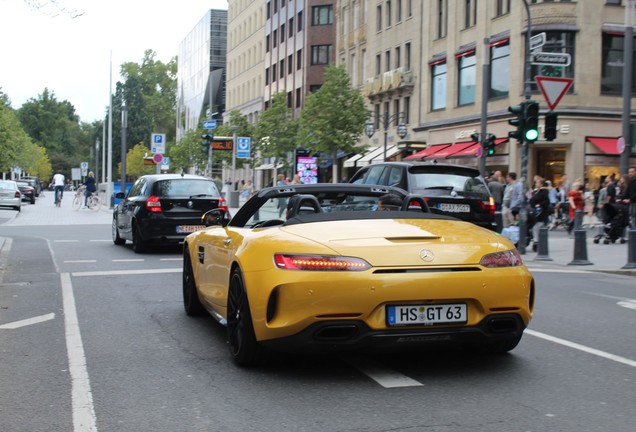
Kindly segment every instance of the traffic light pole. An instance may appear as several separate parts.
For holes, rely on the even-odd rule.
[[[487,131],[487,120],[488,102],[489,90],[488,85],[490,81],[489,42],[489,38],[484,38],[484,63],[482,67],[482,93],[481,116],[481,120],[480,127],[481,131],[480,136],[481,156],[479,159],[479,170],[482,176],[486,177],[486,163],[487,153],[486,149]]]

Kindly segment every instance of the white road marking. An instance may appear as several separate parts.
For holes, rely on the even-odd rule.
[[[65,321],[65,330],[67,351],[72,388],[72,415],[74,432],[97,432],[96,419],[83,344],[80,331],[72,285],[69,273],[61,273],[61,280]]]
[[[0,329],[16,329],[22,327],[39,323],[54,319],[56,315],[53,313],[47,314],[31,318],[13,322],[2,325],[0,325]]]
[[[623,357],[592,348],[583,345],[535,331],[529,329],[525,329],[524,333],[549,341],[571,348],[607,359],[633,367],[636,367],[636,361]]]
[[[73,272],[70,274],[74,277],[84,277],[107,276],[134,275],[154,274],[167,273],[181,273],[183,269],[179,268],[162,268],[158,269],[128,270],[104,271]]]
[[[348,363],[372,379],[385,388],[395,388],[419,386],[423,386],[423,384],[406,376],[385,367],[379,363],[375,362],[368,358],[364,357],[353,357],[345,359]]]
[[[145,260],[143,259],[113,259],[112,262],[142,262]]]
[[[617,306],[618,305],[625,308],[632,309],[636,310],[636,301],[632,300],[629,300],[625,301],[621,301],[617,302]]]
[[[64,263],[93,263],[97,262],[97,260],[65,260]]]
[[[161,258],[160,261],[181,261],[184,259],[182,258]]]

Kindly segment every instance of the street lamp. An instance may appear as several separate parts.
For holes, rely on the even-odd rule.
[[[377,116],[371,112],[369,114],[369,119],[365,124],[365,134],[370,138],[372,137],[375,131],[375,127],[373,121],[371,120],[373,117],[382,122],[384,133],[384,151],[383,160],[386,161],[387,155],[388,128],[390,127],[391,123],[395,121],[397,124],[397,133],[401,140],[407,135],[408,130],[406,125],[403,121],[405,114],[404,112],[399,112],[389,116],[389,111],[385,111],[382,117]]]

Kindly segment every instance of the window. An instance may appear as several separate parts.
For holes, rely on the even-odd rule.
[[[301,106],[301,89],[299,88],[297,89],[296,90],[296,101],[295,106],[296,108],[300,108]]]
[[[510,11],[511,0],[497,0],[496,7],[496,12],[497,16],[500,16],[509,13]]]
[[[299,49],[297,52],[296,56],[297,70],[300,70],[302,67],[302,49]]]
[[[273,45],[272,47],[276,47],[278,38],[277,40],[278,35],[277,30],[274,30],[272,39]]]
[[[389,0],[387,0],[386,5],[386,27],[390,27],[392,23],[392,14],[391,1]]]
[[[464,28],[468,28],[476,24],[477,6],[477,0],[465,0],[464,21]]]
[[[395,123],[398,124],[402,119],[399,114],[400,112],[400,101],[401,100],[398,99],[394,100],[394,111],[396,119],[395,118]]]
[[[270,44],[271,46],[270,39],[270,35],[267,35],[266,38],[266,52],[269,52],[270,50]]]
[[[288,25],[288,36],[290,39],[293,35],[294,29],[294,19],[292,16],[289,20]]]
[[[321,5],[312,7],[312,25],[316,26],[317,25],[328,25],[333,24],[333,5]]]
[[[280,78],[283,78],[285,74],[285,61],[283,58],[280,62]]]
[[[376,55],[375,70],[375,76],[380,75],[381,71],[381,55],[379,54]]]
[[[509,93],[510,83],[510,47],[508,39],[493,43],[490,47],[491,68],[490,69],[490,79],[489,98],[507,97]]]
[[[277,79],[277,65],[275,64],[271,66],[272,76],[272,83],[274,83]]]
[[[303,28],[303,11],[299,11],[297,15],[297,27],[298,27],[297,31],[300,32]]]
[[[614,94],[618,95],[622,94],[623,84],[624,34],[617,34],[603,33],[603,40],[601,86],[601,94]],[[633,77],[636,76],[636,68],[633,68],[632,79],[632,94],[636,89],[634,86],[636,82]],[[634,46],[636,53],[636,43]]]
[[[403,0],[396,0],[396,22],[401,22],[402,20],[402,4]]]
[[[403,108],[404,116],[404,122],[405,124],[409,124],[410,112],[410,97],[405,97],[404,100]]]
[[[287,73],[290,74],[293,72],[293,56],[291,53],[288,57],[287,61],[287,65],[288,69]]]
[[[331,57],[331,53],[332,45],[315,45],[311,47],[312,51],[312,58],[311,63],[312,65],[327,64],[329,63]]]
[[[406,43],[405,46],[405,59],[404,64],[406,69],[409,70],[411,69],[411,43]]]
[[[310,85],[309,87],[309,91],[312,93],[314,93],[318,91],[321,87],[321,85],[319,84],[315,85]]]
[[[287,92],[287,106],[288,108],[292,108],[292,92]]]
[[[443,62],[431,65],[432,75],[432,92],[431,109],[434,110],[444,109],[446,106],[446,97],[447,75],[447,65],[445,61]]]
[[[280,41],[282,44],[285,40],[286,33],[285,32],[285,24],[282,24],[280,30]]]
[[[398,68],[401,66],[401,52],[400,47],[396,47],[395,50],[395,67]]]
[[[462,106],[463,105],[471,104],[475,102],[476,70],[476,60],[475,51],[473,50],[458,57],[459,78],[458,93],[458,105]]]
[[[382,6],[380,5],[379,4],[376,8],[376,31],[381,31],[382,29]]]
[[[385,70],[388,71],[390,70],[391,66],[391,53],[390,51],[386,51],[385,54]]]
[[[437,38],[442,38],[446,36],[447,26],[447,0],[438,0],[438,11],[437,34]]]
[[[265,73],[265,85],[268,85],[269,83],[269,79],[270,69],[268,68],[266,68]]]
[[[533,65],[531,69],[531,77],[538,75],[542,76],[559,77],[565,77],[574,78],[575,53],[574,49],[575,43],[575,33],[567,31],[546,31],[546,42],[541,49],[542,52],[549,52],[554,53],[569,54],[571,58],[571,62],[569,66],[541,65]],[[531,86],[532,91],[539,91],[538,87],[536,83],[532,81]],[[573,85],[568,92],[573,92]]]
[[[267,2],[266,7],[266,19],[270,19],[271,17],[271,2]]]

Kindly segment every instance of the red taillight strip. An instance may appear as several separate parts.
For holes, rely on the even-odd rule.
[[[523,265],[522,259],[520,255],[516,249],[493,253],[483,256],[479,263],[483,266],[489,268],[506,267],[511,267]]]
[[[289,270],[312,271],[363,271],[372,268],[370,264],[360,258],[322,255],[304,255],[282,254],[274,254],[274,262],[279,269]]]
[[[218,208],[221,210],[227,211],[229,210],[226,200],[221,196],[220,196],[218,200]]]

